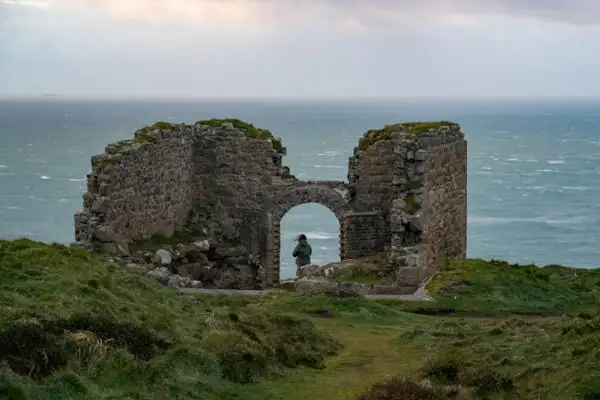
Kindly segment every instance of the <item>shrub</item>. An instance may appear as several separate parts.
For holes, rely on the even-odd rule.
[[[356,400],[445,400],[456,396],[456,391],[448,390],[412,380],[396,378],[382,383],[378,383],[372,386],[369,391],[359,396]]]

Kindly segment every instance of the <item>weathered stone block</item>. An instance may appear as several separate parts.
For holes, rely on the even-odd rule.
[[[415,267],[399,267],[396,277],[396,283],[400,286],[418,286],[420,282],[419,269]]]

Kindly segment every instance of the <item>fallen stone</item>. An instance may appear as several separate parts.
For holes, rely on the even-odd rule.
[[[296,279],[288,279],[286,280],[280,281],[279,288],[285,290],[292,291],[295,289]]]
[[[396,279],[397,284],[401,286],[413,286],[417,287],[419,283],[419,269],[415,267],[407,266],[409,267],[402,267],[398,268]]]
[[[176,266],[175,269],[180,276],[187,277],[193,280],[202,280],[204,270],[206,266],[200,263],[193,263],[191,264],[184,264]]]
[[[177,288],[183,287],[184,286],[180,284],[180,279],[183,278],[177,275],[172,275],[168,277],[167,285],[168,287]]]
[[[191,287],[196,289],[203,288],[203,285],[201,281],[196,280],[192,280],[190,288]]]
[[[154,263],[158,265],[165,266],[171,265],[172,261],[172,256],[170,252],[164,249],[160,249],[155,252],[154,261]]]
[[[203,252],[208,252],[210,248],[210,244],[209,240],[204,240],[200,241],[197,241],[193,243],[196,247],[199,250]]]
[[[323,279],[315,279],[301,278],[295,281],[294,290],[303,294],[320,294],[324,293],[327,289],[333,289],[337,286],[336,283]]]
[[[168,286],[169,278],[171,275],[170,271],[167,268],[161,267],[155,269],[148,272],[148,275],[156,279],[162,284],[166,286],[167,284]]]
[[[146,268],[137,264],[133,263],[129,263],[125,265],[127,266],[126,267],[133,270],[144,271],[146,271]]]
[[[312,264],[301,266],[297,268],[297,278],[307,278],[311,279],[326,278],[332,276],[334,273],[334,267],[322,267],[318,265]]]

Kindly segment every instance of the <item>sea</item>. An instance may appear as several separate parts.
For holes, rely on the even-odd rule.
[[[600,100],[536,99],[468,100],[452,99],[312,101],[272,100],[239,101],[203,100],[157,101],[100,101],[45,98],[40,100],[0,101],[0,239],[24,237],[46,242],[71,243],[74,239],[73,214],[81,209],[86,175],[90,169],[90,156],[103,152],[106,144],[131,137],[135,129],[157,121],[192,122],[200,119],[230,117],[243,119],[270,130],[282,138],[289,152],[283,161],[299,179],[343,180],[347,178],[348,158],[364,130],[402,121],[452,120],[460,123],[468,139],[468,256],[474,258],[501,259],[523,264],[559,264],[588,268],[600,267]],[[313,247],[313,261],[321,264],[339,260],[339,222],[329,210],[317,203],[294,207],[282,220],[282,278],[295,275],[292,253],[295,234],[304,233]]]

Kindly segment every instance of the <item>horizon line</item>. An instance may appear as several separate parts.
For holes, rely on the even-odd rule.
[[[600,101],[600,96],[572,96],[566,95],[536,96],[532,95],[498,96],[361,96],[300,96],[296,97],[284,96],[197,96],[187,95],[175,96],[171,95],[159,96],[155,95],[147,96],[138,95],[128,96],[99,96],[63,95],[55,94],[49,95],[42,94],[38,95],[30,95],[0,96],[0,102],[17,102],[26,101],[31,102],[35,101],[40,102],[121,102],[139,101],[152,102],[171,102],[184,101],[207,102],[269,102],[273,101],[294,102],[372,102],[383,101],[387,102],[402,101],[447,101],[451,100],[460,101],[573,101]]]

